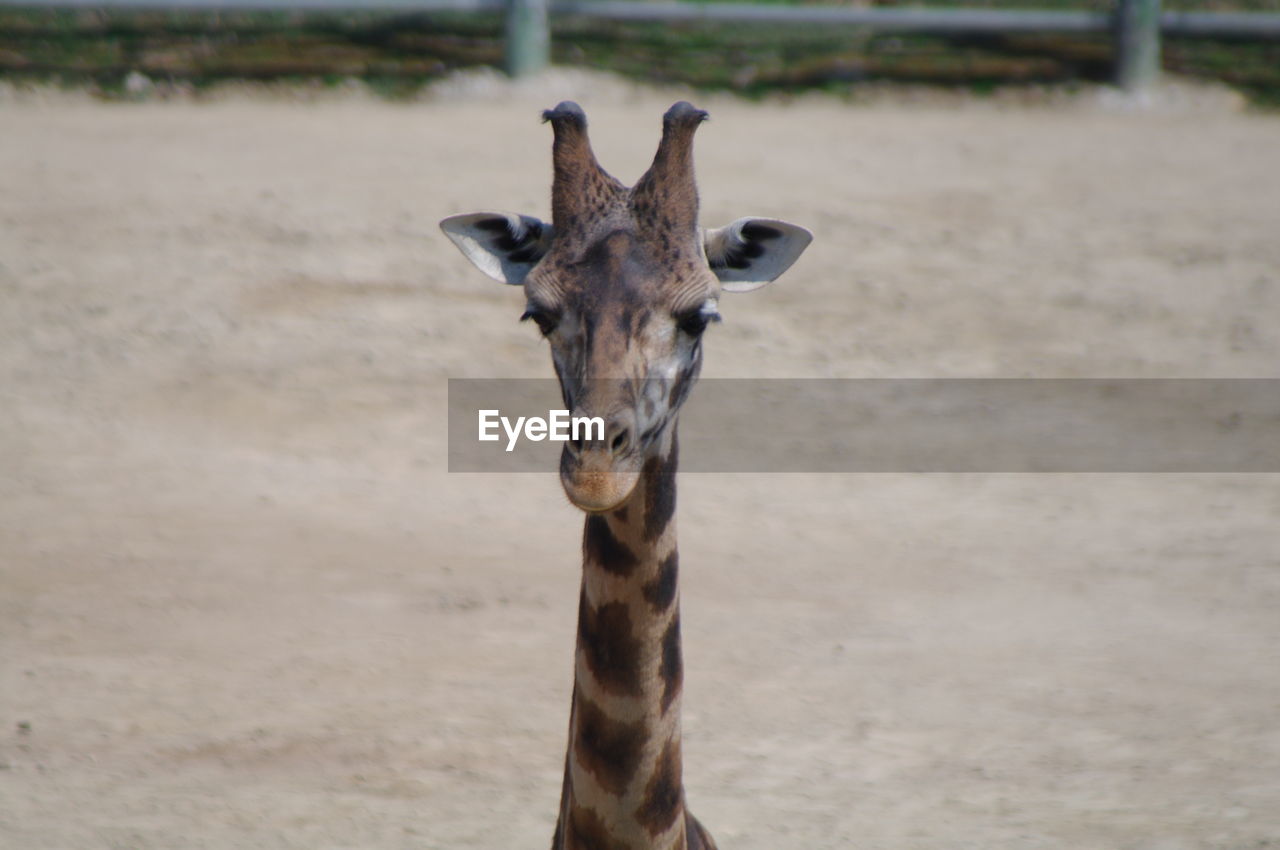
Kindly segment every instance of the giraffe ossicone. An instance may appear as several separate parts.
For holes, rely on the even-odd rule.
[[[662,137],[650,169],[630,189],[601,169],[588,139],[586,114],[576,103],[564,102],[542,114],[553,130],[552,222],[517,213],[484,212],[453,216],[440,223],[445,233],[482,272],[503,283],[524,287],[526,319],[534,321],[548,341],[565,404],[574,416],[603,418],[603,437],[567,441],[561,455],[560,479],[569,501],[586,512],[574,687],[564,785],[552,850],[655,850],[715,848],[711,838],[686,809],[681,773],[680,703],[682,678],[674,514],[678,413],[701,369],[703,331],[717,319],[720,293],[752,290],[773,281],[794,263],[813,238],[805,229],[778,219],[747,217],[715,229],[701,229],[691,144],[707,113],[681,101],[664,113]]]

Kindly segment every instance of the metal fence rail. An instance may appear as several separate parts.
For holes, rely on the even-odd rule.
[[[1160,22],[1161,30],[1167,34],[1187,36],[1261,38],[1280,39],[1280,14],[1268,13],[1204,13],[1166,12],[1161,15]]]
[[[135,10],[282,11],[355,11],[501,13],[507,14],[507,69],[516,76],[534,73],[548,62],[548,19],[550,15],[633,22],[700,22],[810,25],[902,33],[940,35],[1035,33],[1112,33],[1116,47],[1116,81],[1128,90],[1147,86],[1159,73],[1160,36],[1280,39],[1280,14],[1160,12],[1160,0],[1116,0],[1113,13],[1074,11],[795,6],[631,0],[0,0],[0,6],[39,8],[81,8]]]
[[[552,0],[550,6],[552,13],[631,21],[703,21],[750,23],[832,25],[858,27],[880,31],[928,34],[955,34],[997,32],[1085,32],[1104,30],[1112,17],[1104,13],[1064,11],[1012,11],[977,9],[852,8],[844,7],[761,5],[741,3],[718,3],[646,2],[642,0]]]

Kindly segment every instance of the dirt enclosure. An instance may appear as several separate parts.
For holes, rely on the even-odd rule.
[[[441,216],[491,207],[547,214],[550,132],[536,118],[561,92],[390,105],[354,97],[313,104],[258,99],[106,105],[64,97],[0,102],[0,848],[19,850],[90,848],[543,848],[549,844],[564,760],[581,525],[552,475],[449,475],[445,469],[445,378],[550,376],[549,360],[535,329],[517,324],[522,298],[474,272],[435,228]],[[1280,475],[683,475],[680,510],[685,646],[685,773],[690,805],[726,850],[797,848],[1253,849],[1280,845]],[[1280,377],[1280,120],[1197,103],[1134,113],[1095,102],[1011,109],[992,105],[754,105],[703,99],[712,116],[696,143],[705,224],[751,214],[786,217],[815,231],[812,249],[777,286],[721,301],[725,321],[708,332],[706,375],[776,377]],[[670,96],[580,92],[603,164],[628,183],[648,166]]]

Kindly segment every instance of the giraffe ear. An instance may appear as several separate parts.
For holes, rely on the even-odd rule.
[[[724,227],[707,230],[704,235],[706,255],[711,269],[721,281],[723,290],[733,292],[746,292],[762,287],[776,279],[792,265],[813,239],[812,233],[806,229],[780,220],[750,217],[739,219]]]
[[[452,216],[440,222],[440,226],[445,234],[476,267],[489,276],[500,282],[512,285],[522,285],[528,273],[549,249],[553,234],[552,226],[536,218],[513,213],[495,212],[483,212]]]

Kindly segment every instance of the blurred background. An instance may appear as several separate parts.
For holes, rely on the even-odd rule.
[[[1280,142],[1272,3],[1154,4],[1046,3],[1031,18],[974,0],[967,35],[955,4],[730,7],[724,20],[646,20],[673,7],[552,4],[545,42],[539,6],[357,7],[141,8],[0,5],[0,849],[201,848],[546,848],[561,788],[580,569],[581,514],[567,506],[555,473],[452,474],[447,471],[447,379],[552,377],[545,343],[521,316],[523,295],[476,272],[436,227],[444,216],[494,208],[548,217],[551,137],[538,114],[568,96],[584,106],[602,165],[628,183],[649,167],[668,105],[684,97],[712,113],[694,144],[704,225],[769,215],[810,227],[816,241],[776,285],[720,301],[724,321],[707,330],[704,376],[720,378],[1280,378]],[[686,784],[690,806],[726,850],[885,848],[1248,850],[1280,847],[1280,476],[1273,474],[973,474],[681,474],[679,507]],[[809,15],[807,23],[759,22],[762,9]],[[719,436],[733,442],[757,424],[741,420]]]
[[[85,0],[6,0],[0,7],[0,74],[10,81],[42,81],[88,88],[107,97],[197,91],[227,80],[309,81],[335,87],[357,79],[388,99],[412,98],[426,84],[461,68],[496,67],[527,75],[553,60],[557,65],[609,71],[646,83],[681,84],[757,97],[772,93],[821,92],[850,95],[876,82],[924,83],[982,94],[1002,86],[1070,86],[1119,80],[1129,88],[1146,81],[1155,65],[1190,78],[1227,82],[1262,107],[1280,104],[1280,5],[1274,0],[979,0],[973,2],[873,0],[837,3],[770,0],[756,4],[517,0],[127,0],[97,3]]]

